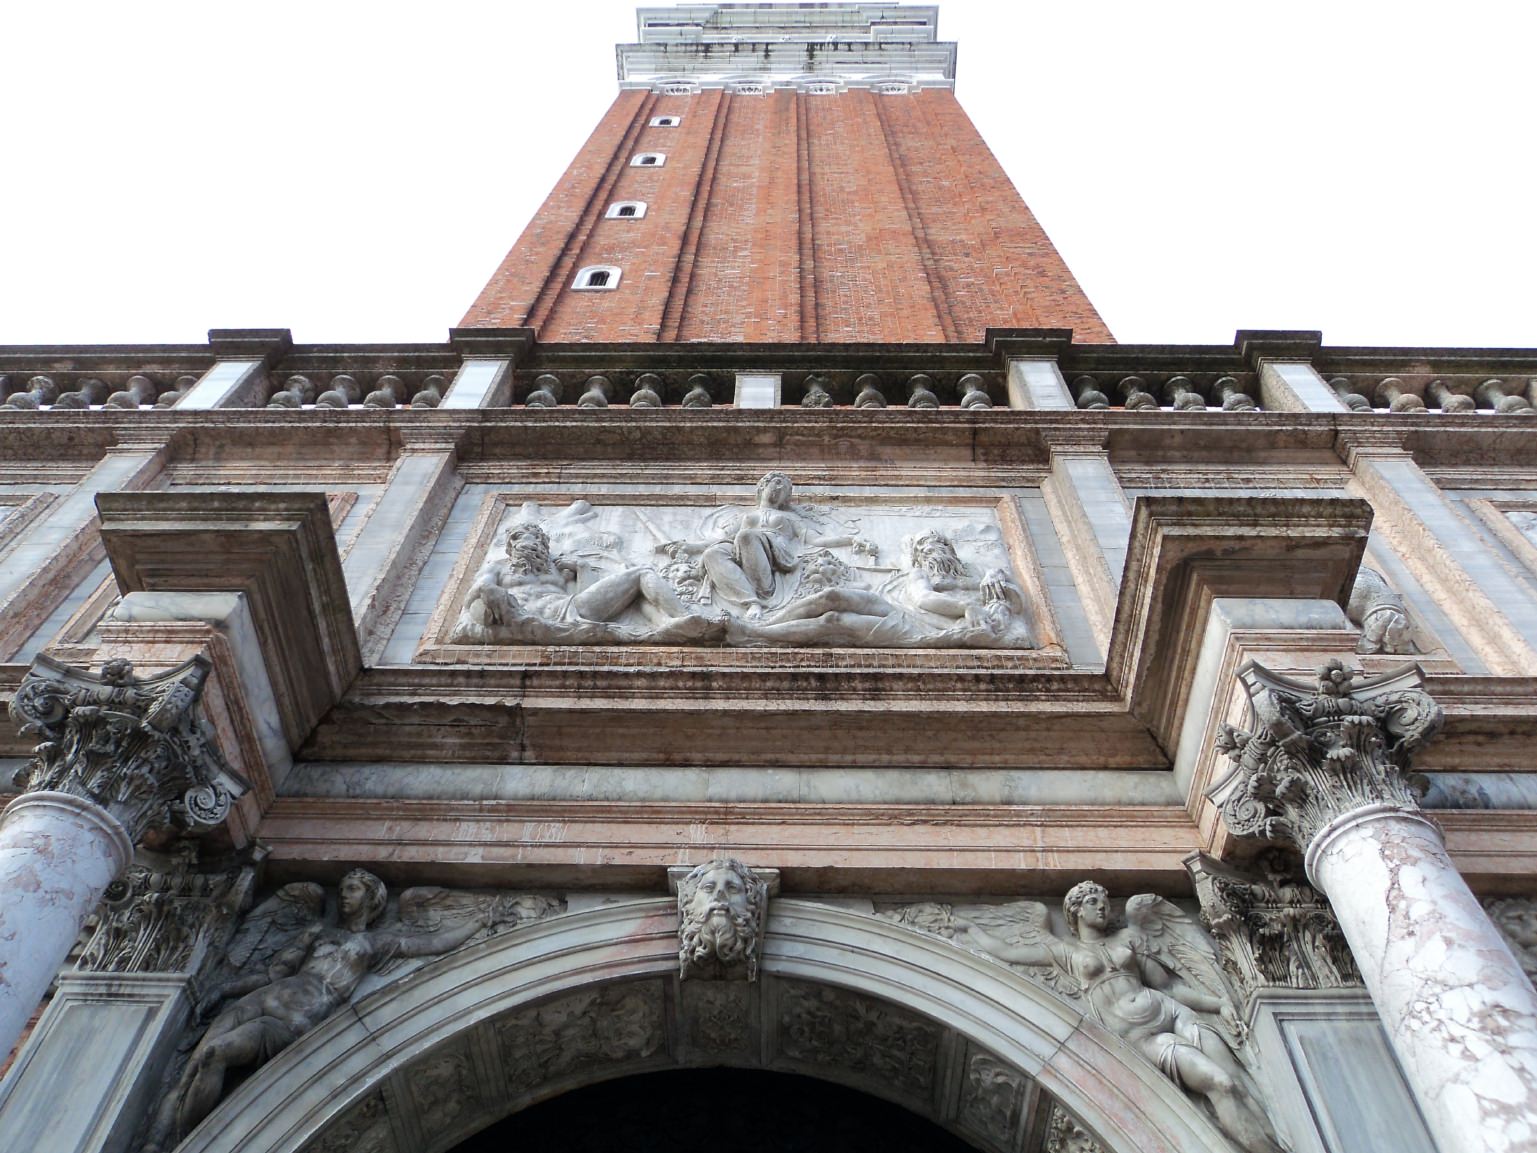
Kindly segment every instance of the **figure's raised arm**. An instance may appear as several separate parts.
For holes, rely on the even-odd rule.
[[[464,944],[477,933],[492,923],[491,913],[487,911],[481,917],[427,933],[405,933],[394,931],[379,935],[388,938],[395,956],[406,957],[435,956],[449,952]]]
[[[1037,929],[1032,940],[1012,942],[1005,941],[981,928],[967,916],[957,914],[952,921],[958,938],[1002,960],[1012,963],[1040,966],[1060,966],[1063,960],[1057,952],[1061,942],[1044,929]]]

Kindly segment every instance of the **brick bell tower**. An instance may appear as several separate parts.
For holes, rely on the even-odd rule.
[[[461,322],[464,327],[533,327],[542,341],[671,342],[978,342],[988,327],[1072,328],[1077,342],[1113,342],[1108,329],[954,96],[956,45],[937,40],[938,7],[875,3],[743,4],[639,9],[639,42],[617,46],[620,94]]]

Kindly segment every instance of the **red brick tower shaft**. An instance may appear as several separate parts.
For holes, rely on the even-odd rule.
[[[640,11],[640,43],[619,47],[621,93],[462,321],[463,327],[533,326],[542,341],[977,342],[988,327],[1072,328],[1078,341],[1111,342],[1113,337],[954,96],[954,45],[936,41],[937,8],[867,4],[694,6]]]

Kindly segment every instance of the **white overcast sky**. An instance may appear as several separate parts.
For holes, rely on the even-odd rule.
[[[613,44],[634,38],[634,3],[602,0],[400,3],[303,2],[89,3],[0,0],[1,119],[8,161],[0,189],[0,343],[197,342],[213,327],[289,327],[300,341],[442,341],[615,96]],[[1537,5],[1524,2],[1079,2],[943,0],[940,37],[960,42],[958,96],[1122,342],[1228,343],[1237,328],[1320,328],[1329,344],[1537,346],[1537,158],[1532,61]]]

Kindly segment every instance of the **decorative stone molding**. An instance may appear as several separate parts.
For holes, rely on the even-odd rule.
[[[985,1052],[973,1051],[966,1056],[957,1117],[963,1126],[978,1133],[993,1145],[1004,1148],[1014,1148],[1025,1107],[1029,1088],[1028,1079],[1012,1066]]]
[[[668,1067],[737,1065],[806,1073],[891,1100],[954,1131],[986,1153],[1040,1149],[1051,1102],[1057,1101],[1091,1133],[1112,1135],[1119,1146],[1154,1153],[1232,1153],[1232,1147],[1197,1106],[1175,1084],[1045,989],[988,959],[868,914],[790,899],[774,900],[760,979],[755,985],[676,982],[675,899],[658,899],[608,903],[539,922],[431,963],[411,977],[380,987],[350,1012],[336,1014],[247,1081],[179,1147],[178,1153],[286,1153],[352,1149],[345,1141],[323,1147],[335,1124],[354,1122],[360,1101],[381,1088],[396,1132],[412,1133],[408,1087],[415,1062],[470,1035],[480,1074],[498,1088],[480,1125],[579,1085]],[[999,1148],[957,1120],[966,1057],[984,1051],[1032,1082],[1023,1144]],[[691,1047],[690,1003],[704,989],[739,992],[751,1006],[749,1034],[724,1062],[720,1050]],[[888,1076],[892,1056],[859,1052],[858,1043],[884,1044],[883,1018],[904,1030],[937,1029],[934,1076],[928,1092],[905,1091],[925,1063],[919,1046],[900,1077]],[[514,1077],[514,1071],[544,1053],[555,1053],[544,1075]],[[450,1149],[456,1137],[445,1132],[433,1144],[401,1142],[405,1149]],[[597,1057],[574,1061],[558,1056],[569,1040]],[[609,1021],[616,1016],[656,1022],[640,1028]],[[879,965],[849,966],[854,956],[881,957]],[[838,1064],[813,1064],[812,1053],[841,1057]],[[296,1139],[292,1118],[302,1110],[306,1127]],[[326,1093],[315,1093],[319,1070],[327,1070]],[[788,1036],[792,1022],[811,1030]],[[804,1007],[814,998],[826,1011]]]
[[[75,966],[79,971],[103,973],[197,973],[219,945],[242,905],[249,900],[254,871],[248,867],[212,872],[196,871],[197,853],[189,843],[181,843],[163,870],[137,863],[107,889],[95,929]]]
[[[661,1052],[665,1041],[665,1019],[661,985],[655,981],[641,981],[583,991],[512,1014],[494,1024],[509,1094],[520,1094],[580,1072],[641,1060]]]
[[[1234,770],[1213,792],[1234,781],[1219,807],[1234,835],[1283,841],[1306,853],[1320,831],[1339,817],[1371,805],[1417,812],[1423,784],[1411,773],[1410,756],[1442,727],[1443,711],[1420,687],[1424,677],[1415,665],[1356,683],[1356,673],[1334,659],[1319,668],[1316,687],[1272,673],[1251,660],[1236,673],[1250,695],[1256,729],[1251,733],[1225,724],[1217,737],[1218,748],[1234,762]]]
[[[782,1056],[802,1065],[839,1068],[848,1073],[876,1079],[902,1095],[924,1100],[932,1094],[939,1064],[943,1031],[938,1025],[891,1004],[871,1000],[851,991],[787,980],[781,992],[778,1036]]]
[[[98,676],[39,655],[13,697],[9,713],[24,731],[41,737],[30,763],[16,774],[15,783],[27,793],[60,792],[95,803],[121,823],[133,841],[216,828],[228,815],[233,798],[246,788],[226,764],[197,708],[212,665],[200,655],[166,673],[138,679],[127,660],[109,660]]]
[[[756,980],[762,948],[763,929],[771,883],[736,859],[713,859],[690,870],[675,880],[679,914],[679,978],[732,979]]]
[[[1255,857],[1253,874],[1237,872],[1202,854],[1192,854],[1185,862],[1201,904],[1202,918],[1217,943],[1220,962],[1242,996],[1249,997],[1262,988],[1278,987],[1305,990],[1334,989],[1360,985],[1360,975],[1328,901],[1304,879],[1289,852],[1272,848]]]

